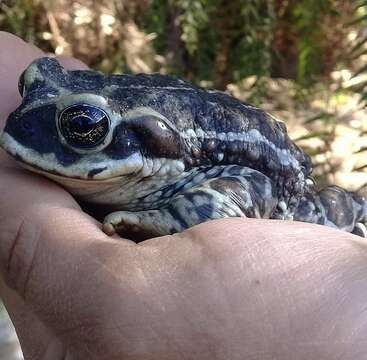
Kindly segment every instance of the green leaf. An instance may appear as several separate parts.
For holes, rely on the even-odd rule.
[[[367,92],[364,92],[361,97],[360,101],[358,102],[362,103],[366,103],[367,101]]]
[[[294,140],[296,142],[303,140],[305,140],[313,138],[323,138],[330,137],[330,132],[324,131],[316,131],[299,137]]]
[[[318,120],[324,120],[322,121],[329,120],[334,116],[332,113],[324,112],[322,112],[309,118],[304,121],[303,124],[310,124]]]
[[[353,171],[359,171],[357,172],[364,171],[366,168],[367,170],[367,164],[362,166],[354,168],[353,167]]]
[[[356,12],[359,8],[366,7],[367,5],[367,1],[363,0],[364,1],[355,1],[355,3],[356,3],[354,8],[353,11]]]
[[[353,77],[355,77],[367,71],[367,64],[365,65],[361,68],[358,70],[357,71],[354,75],[353,73]]]
[[[347,26],[350,26],[358,24],[364,21],[367,21],[367,14],[365,14],[355,19],[348,23],[347,22]]]
[[[355,53],[358,50],[364,45],[367,43],[367,36],[365,36],[357,42],[353,47],[351,50],[351,54]]]
[[[365,152],[367,151],[367,146],[366,146],[364,147],[363,147],[360,149],[354,152],[356,154],[360,153]]]

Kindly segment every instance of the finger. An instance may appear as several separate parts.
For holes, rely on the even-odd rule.
[[[20,170],[15,170],[2,173],[0,184],[0,265],[2,274],[8,286],[17,291],[27,304],[33,306],[37,315],[52,321],[59,322],[58,316],[63,317],[63,311],[70,312],[69,306],[71,294],[75,295],[84,282],[95,283],[92,277],[100,268],[99,260],[87,255],[90,247],[98,246],[102,242],[112,249],[116,246],[122,246],[123,242],[110,239],[101,231],[99,223],[79,210],[78,206],[70,195],[66,196],[65,191],[55,184],[42,178],[29,174],[16,175]],[[91,292],[80,295],[89,297]],[[89,299],[83,299],[83,303],[88,303]],[[63,303],[67,308],[58,306]],[[63,325],[68,325],[69,318]],[[8,189],[16,189],[16,193]],[[121,262],[121,258],[114,260]],[[81,301],[76,297],[76,302]],[[57,305],[54,298],[58,299]],[[113,249],[111,255],[115,253]]]
[[[41,50],[36,47],[25,42],[21,39],[14,35],[9,33],[0,31],[0,42],[2,50],[0,54],[0,131],[1,131],[9,114],[21,103],[21,97],[18,88],[18,81],[19,77],[29,64],[36,59],[45,55]],[[88,67],[82,62],[72,58],[63,56],[57,58],[62,65],[71,70],[84,70]],[[0,151],[0,161],[14,166],[14,163],[10,161],[10,157],[6,155],[3,151]]]
[[[54,337],[55,336],[25,304],[18,294],[14,291],[10,290],[0,278],[0,294],[14,325],[16,329],[17,335],[20,342],[23,353],[27,359],[39,359],[48,358],[44,355],[49,351],[54,353],[61,352],[57,349],[61,347],[60,341]],[[52,358],[59,358],[57,355]]]
[[[14,110],[16,106],[20,104],[21,100],[21,97],[18,90],[18,78],[27,66],[34,60],[39,57],[45,56],[45,54],[38,48],[25,42],[17,36],[6,32],[0,31],[0,42],[2,50],[0,53],[0,77],[2,81],[0,83],[0,130],[1,130],[9,113]],[[87,66],[81,61],[68,57],[63,56],[58,58],[61,64],[70,70],[87,69]]]
[[[25,42],[17,36],[6,32],[0,31],[0,42],[2,50],[0,53],[0,77],[2,81],[0,83],[0,130],[5,125],[5,120],[11,111],[12,111],[21,103],[21,97],[18,88],[18,79],[21,74],[31,62],[40,57],[45,56],[44,52],[38,48]],[[64,56],[56,57],[62,65],[71,70],[84,70],[88,68],[84,63],[76,59]]]
[[[39,49],[28,44],[19,38],[11,34],[4,32],[0,32],[0,43],[1,45],[0,58],[0,130],[1,130],[9,113],[14,110],[16,106],[20,104],[21,98],[18,89],[18,78],[23,71],[35,58],[43,56],[43,52]]]

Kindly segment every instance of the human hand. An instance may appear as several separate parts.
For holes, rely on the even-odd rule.
[[[48,180],[20,169],[14,161],[0,152],[0,293],[15,324],[26,359],[296,359],[362,359],[367,351],[367,316],[365,312],[367,295],[367,246],[355,236],[316,225],[248,219],[229,219],[202,224],[180,234],[148,240],[138,244],[122,239],[117,240],[104,234],[99,223],[82,211],[70,195],[60,187]],[[0,33],[0,129],[7,116],[20,102],[17,87],[18,76],[33,59],[42,55],[41,51],[6,33]],[[80,68],[81,63],[63,59],[64,66]]]

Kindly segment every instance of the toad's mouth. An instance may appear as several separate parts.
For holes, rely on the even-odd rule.
[[[16,158],[16,161],[24,168],[32,172],[37,173],[44,176],[49,178],[57,182],[62,183],[71,182],[83,184],[84,183],[104,183],[115,182],[122,178],[128,176],[126,175],[116,176],[103,179],[86,178],[68,176],[64,175],[54,172],[44,170],[36,165],[25,162],[21,158]]]
[[[53,179],[53,180],[64,183],[67,181],[83,183],[91,182],[98,183],[115,182],[122,178],[133,176],[141,172],[144,167],[144,159],[141,153],[137,152],[124,159],[119,160],[102,157],[102,155],[92,161],[87,156],[67,166],[63,165],[53,153],[49,153],[41,154],[30,148],[25,147],[10,135],[3,131],[0,137],[0,146],[24,167],[32,171]]]

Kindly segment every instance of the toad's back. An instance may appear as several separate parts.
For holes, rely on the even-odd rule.
[[[184,149],[180,155],[184,160],[187,168],[212,165],[225,165],[234,164],[247,166],[260,171],[269,176],[288,192],[288,196],[302,195],[306,177],[311,173],[311,162],[309,157],[289,139],[284,123],[277,121],[264,111],[244,103],[229,95],[218,91],[206,91],[187,82],[169,77],[171,76],[156,75],[136,75],[112,76],[107,85],[100,89],[115,101],[126,111],[136,108],[138,98],[139,106],[153,109],[171,121],[180,134],[181,145]]]

